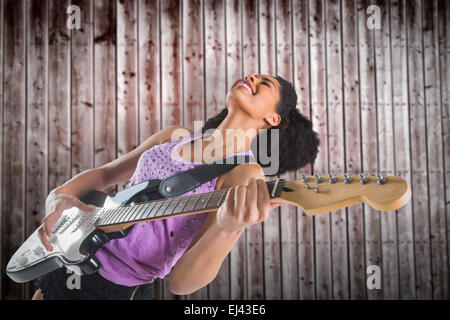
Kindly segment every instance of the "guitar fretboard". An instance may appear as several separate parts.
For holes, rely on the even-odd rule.
[[[179,216],[189,214],[196,214],[215,210],[221,206],[225,200],[229,189],[220,189],[210,192],[173,198],[168,198],[135,204],[132,204],[104,210],[99,217],[96,224],[99,227],[125,223],[136,222],[161,218]],[[278,197],[281,192],[281,188],[283,183],[279,178],[278,180],[266,182],[268,189],[271,198]]]

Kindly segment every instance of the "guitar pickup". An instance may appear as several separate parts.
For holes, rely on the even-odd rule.
[[[51,231],[54,234],[59,231],[59,230],[61,227],[68,219],[67,215],[63,215],[58,221],[55,225]]]

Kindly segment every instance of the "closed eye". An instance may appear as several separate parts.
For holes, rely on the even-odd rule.
[[[263,84],[270,88],[270,85],[269,84],[265,82],[260,82]]]

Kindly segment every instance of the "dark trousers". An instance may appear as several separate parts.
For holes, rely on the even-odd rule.
[[[97,273],[88,275],[78,276],[72,272],[68,272],[65,268],[61,268],[52,272],[37,279],[36,283],[36,287],[42,290],[44,300],[152,300],[154,296],[154,283],[145,284],[131,287],[118,285],[105,279]]]

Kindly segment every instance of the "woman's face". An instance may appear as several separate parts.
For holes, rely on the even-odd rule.
[[[280,84],[275,78],[269,75],[258,75],[250,74],[243,79],[239,79],[233,82],[226,97],[226,105],[229,111],[232,112],[242,111],[243,112],[253,119],[260,120],[264,120],[270,126],[276,126],[281,120],[276,111],[276,106],[280,98]]]

